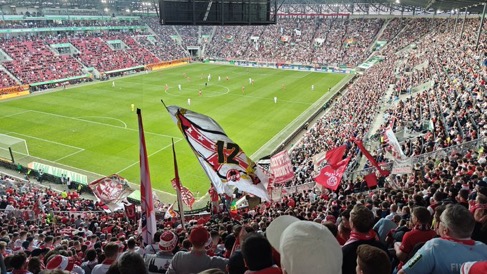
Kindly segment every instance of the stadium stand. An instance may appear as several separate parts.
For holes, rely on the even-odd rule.
[[[119,255],[112,267],[122,271],[127,264],[140,267],[142,273],[196,273],[214,267],[230,273],[244,273],[248,270],[260,273],[281,273],[281,266],[289,273],[316,273],[305,267],[297,270],[290,266],[292,260],[306,266],[320,266],[319,273],[338,273],[331,262],[342,264],[341,274],[354,273],[356,269],[369,269],[370,273],[390,273],[394,268],[401,273],[411,273],[416,263],[424,273],[458,273],[460,268],[471,267],[463,264],[472,261],[485,261],[487,257],[487,174],[486,166],[487,106],[485,83],[487,77],[485,33],[478,47],[475,42],[479,19],[467,19],[463,37],[451,31],[453,20],[424,18],[393,19],[387,23],[384,19],[285,18],[276,25],[240,27],[160,27],[155,20],[144,21],[156,36],[146,33],[108,33],[64,36],[28,40],[19,38],[1,39],[0,46],[13,60],[1,64],[25,84],[80,75],[84,64],[103,72],[127,68],[187,56],[186,46],[205,46],[207,57],[263,61],[331,64],[356,66],[369,57],[369,49],[383,26],[388,23],[378,39],[388,41],[378,54],[385,59],[366,71],[345,88],[289,152],[295,173],[294,180],[286,184],[280,196],[275,202],[227,213],[228,197],[216,197],[217,208],[205,208],[212,216],[189,215],[186,228],[175,218],[163,218],[170,205],[157,202],[155,206],[159,219],[153,245],[144,245],[137,229],[137,222],[126,217],[122,211],[106,213],[106,205],[81,197],[74,191],[57,192],[8,175],[0,175],[0,267],[4,262],[6,270],[27,270],[37,273],[32,265],[24,266],[26,257],[42,260],[39,271],[56,264],[55,254],[69,257],[73,261],[58,267],[71,272],[74,264],[85,270],[106,267]],[[370,135],[382,136],[387,127],[410,134],[401,143],[404,152],[414,163],[413,172],[399,176],[379,177],[377,189],[369,189],[363,174],[348,177],[336,192],[313,187],[315,173],[312,156],[345,144],[352,168],[365,163],[351,138],[370,140],[377,162],[392,161],[386,154],[384,140],[375,142]],[[72,43],[81,53],[75,56],[55,55],[49,48],[49,43]],[[319,259],[301,255],[316,248],[324,252],[336,248],[338,243],[343,250]],[[320,239],[319,244],[298,240],[300,229]],[[14,81],[0,69],[0,87],[14,85]],[[130,48],[112,49],[106,41],[121,41]],[[373,124],[377,117],[382,117],[378,131],[373,133]],[[392,264],[383,249],[392,252]],[[385,259],[386,263],[374,264],[375,259]],[[362,256],[362,247],[370,256]],[[428,234],[419,241],[421,233]],[[211,35],[205,42],[203,35]],[[251,254],[261,252],[257,258]]]
[[[77,57],[87,66],[94,67],[101,72],[110,71],[134,67],[138,65],[123,49],[115,50],[110,48],[106,42],[108,40],[113,39],[106,35],[101,35],[99,36],[89,36],[73,37],[68,40],[81,52]]]
[[[34,83],[83,75],[82,69],[82,65],[78,63],[75,59],[70,56],[66,56],[56,55],[50,50],[48,45],[44,44],[41,40],[34,40],[19,38],[6,39],[0,40],[0,48],[4,50],[13,60],[9,61],[3,63],[4,67],[8,70],[23,83]]]
[[[2,70],[0,70],[0,80],[1,78],[0,84],[0,88],[5,88],[18,85],[17,84],[17,82],[8,74],[4,71]]]

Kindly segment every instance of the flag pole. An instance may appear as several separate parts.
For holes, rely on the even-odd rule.
[[[153,237],[156,232],[156,223],[151,184],[149,166],[143,126],[141,110],[137,109],[138,122],[139,132],[139,153],[140,175],[141,208],[141,214],[140,229],[142,237],[145,244],[153,244]]]
[[[171,139],[172,143],[173,157],[174,161],[175,179],[174,177],[176,187],[178,206],[179,212],[181,220],[181,224],[184,230],[185,230],[185,223],[184,210],[181,193],[182,190],[179,175],[176,155],[174,142],[173,138]]]

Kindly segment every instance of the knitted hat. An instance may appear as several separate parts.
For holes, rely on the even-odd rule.
[[[300,221],[293,217],[281,219],[282,216],[272,222],[266,232],[269,241],[274,248],[277,246],[281,257],[281,266],[285,269],[288,274],[312,274],[316,273],[331,274],[341,274],[343,258],[341,247],[331,232],[324,226],[315,222],[305,221]],[[280,235],[279,239],[279,244],[276,244],[275,239],[277,235]],[[292,218],[296,219],[289,224]],[[270,231],[271,226],[273,227]]]
[[[68,271],[72,271],[74,267],[74,260],[71,258],[66,257],[61,255],[57,255],[51,258],[46,266],[46,269],[50,270],[59,269]]]
[[[189,241],[194,245],[199,246],[203,246],[207,243],[208,239],[210,236],[206,228],[202,226],[195,226],[191,231],[189,238]]]
[[[166,231],[161,234],[161,235],[159,243],[158,242],[160,251],[172,251],[176,246],[178,242],[178,237],[174,232],[170,231]]]

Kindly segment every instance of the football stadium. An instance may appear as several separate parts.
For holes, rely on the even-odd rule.
[[[0,273],[54,273],[101,274],[163,273],[174,274],[207,273],[241,274],[254,273],[308,274],[329,273],[487,273],[487,43],[486,2],[471,0],[323,0],[319,1],[197,0],[0,0]]]

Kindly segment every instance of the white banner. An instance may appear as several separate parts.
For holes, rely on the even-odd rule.
[[[395,159],[391,173],[392,174],[405,174],[412,173],[413,168],[412,159],[413,158],[407,158],[409,159],[401,160]]]
[[[293,169],[290,158],[287,151],[285,150],[271,157],[270,162],[270,172],[273,176],[273,184],[281,184],[290,181],[294,178],[294,174]]]

